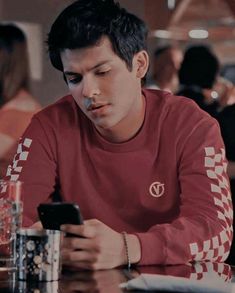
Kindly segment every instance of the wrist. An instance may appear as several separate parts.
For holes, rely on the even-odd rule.
[[[124,264],[127,264],[128,269],[130,269],[131,264],[135,264],[139,262],[141,257],[141,247],[140,242],[137,236],[132,234],[127,234],[126,232],[122,232],[124,248]]]
[[[131,264],[135,264],[139,262],[141,258],[141,247],[139,239],[136,235],[131,234],[127,234],[127,238],[129,246],[130,246],[129,251],[129,255]]]

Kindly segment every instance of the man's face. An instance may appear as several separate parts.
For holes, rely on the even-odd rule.
[[[138,52],[133,59],[133,69],[129,71],[124,61],[117,56],[112,49],[111,44],[107,37],[101,39],[98,45],[86,48],[70,50],[66,49],[61,53],[61,57],[64,69],[64,73],[68,84],[69,89],[76,102],[85,115],[90,119],[101,134],[111,131],[118,132],[120,128],[129,127],[130,117],[138,118],[138,112],[143,105],[141,94],[141,79],[143,74],[139,74],[139,61]]]

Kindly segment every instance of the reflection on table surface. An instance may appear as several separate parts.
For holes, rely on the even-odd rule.
[[[0,272],[0,292],[3,293],[9,292],[20,293],[28,292],[39,293],[58,293],[56,292],[65,293],[79,292],[100,293],[120,293],[123,291],[119,288],[119,284],[138,276],[142,273],[156,274],[174,276],[183,277],[194,280],[210,280],[213,282],[219,279],[226,283],[229,282],[235,282],[235,268],[223,263],[219,263],[203,262],[205,263],[200,263],[172,266],[150,266],[136,267],[129,271],[122,269],[117,269],[91,272],[89,271],[78,271],[74,272],[70,271],[64,271],[59,281],[35,283],[21,281],[17,281],[14,273]]]

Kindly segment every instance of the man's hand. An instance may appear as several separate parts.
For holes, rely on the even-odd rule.
[[[66,233],[70,233],[76,235],[73,237],[66,237],[63,239],[62,252],[62,261],[64,265],[77,268],[94,270],[101,269],[111,269],[127,263],[127,259],[125,247],[122,234],[115,231],[98,220],[93,219],[91,220],[84,221],[84,225],[62,225],[60,229]],[[138,238],[134,235],[127,235],[129,250],[131,252],[130,257],[132,263],[137,263],[140,259],[140,244]]]

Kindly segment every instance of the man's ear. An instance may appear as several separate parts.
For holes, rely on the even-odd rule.
[[[144,50],[141,51],[135,54],[134,58],[133,62],[134,61],[133,65],[136,71],[136,77],[142,79],[145,75],[148,69],[149,65],[149,58],[148,53]]]

